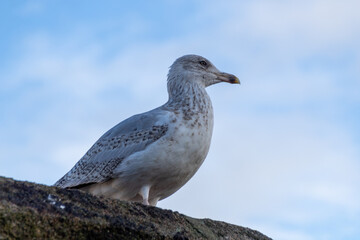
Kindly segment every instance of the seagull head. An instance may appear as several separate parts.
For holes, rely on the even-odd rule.
[[[201,85],[205,87],[218,83],[223,82],[234,84],[240,84],[239,79],[235,75],[219,71],[209,60],[201,56],[195,55],[186,55],[179,58],[174,62],[170,68],[168,76],[168,84],[182,84],[178,81],[190,83],[196,83]]]

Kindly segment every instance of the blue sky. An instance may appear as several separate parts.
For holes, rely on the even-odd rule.
[[[215,111],[215,125],[211,149],[205,162],[193,179],[175,194],[159,203],[159,207],[175,210],[193,217],[216,219],[256,229],[275,239],[358,239],[360,235],[360,30],[359,2],[355,0],[341,1],[316,0],[312,1],[184,1],[134,1],[130,2],[110,1],[1,1],[0,6],[0,175],[50,185],[67,172],[105,131],[131,115],[149,110],[162,104],[167,100],[166,79],[168,68],[176,58],[189,53],[207,56],[220,70],[236,74],[242,82],[241,86],[219,84],[208,88]]]

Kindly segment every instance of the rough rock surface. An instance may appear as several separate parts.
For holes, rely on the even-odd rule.
[[[251,229],[208,219],[195,219],[172,211],[144,205],[97,197],[77,190],[68,190],[0,177],[0,239],[239,239],[250,240],[257,239],[261,240],[271,239],[264,235]]]

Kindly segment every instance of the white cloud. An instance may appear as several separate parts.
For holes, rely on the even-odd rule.
[[[232,36],[236,39],[249,37],[255,41],[260,39],[261,41],[253,42],[260,47],[257,43],[262,43],[265,47],[270,46],[277,49],[292,50],[290,54],[295,53],[299,54],[301,52],[309,54],[308,50],[315,51],[332,49],[335,54],[339,54],[334,47],[347,47],[342,44],[351,44],[356,47],[360,32],[359,27],[360,19],[356,9],[360,6],[358,1],[331,1],[319,0],[317,1],[265,1],[232,2],[231,7],[226,6],[224,17],[225,21],[219,21],[228,36]],[[219,16],[219,5],[215,4],[211,10],[214,16]],[[302,46],[307,48],[292,48],[295,46]]]
[[[283,2],[277,1],[276,3],[272,2],[256,2],[250,8],[248,12],[251,25],[254,34],[259,34],[260,37],[264,36],[278,40],[282,38],[288,42],[300,37],[297,41],[306,40],[309,44],[317,46],[330,44],[340,42],[345,42],[352,40],[353,34],[357,35],[359,31],[355,29],[360,19],[357,13],[356,8],[360,6],[358,1],[313,1],[293,2],[295,1]]]

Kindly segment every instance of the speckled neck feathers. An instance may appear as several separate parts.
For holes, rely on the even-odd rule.
[[[213,112],[212,105],[210,98],[207,93],[204,86],[201,82],[194,79],[186,79],[186,76],[173,75],[169,75],[168,80],[168,88],[169,98],[168,102],[164,106],[164,107],[175,112],[179,111],[183,114],[184,120],[190,120],[194,116],[198,116],[199,114],[206,115],[208,117],[212,116]]]

